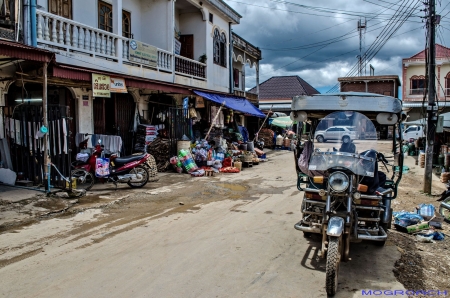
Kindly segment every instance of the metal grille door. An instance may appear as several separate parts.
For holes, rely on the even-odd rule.
[[[188,114],[188,109],[178,108],[170,108],[169,111],[170,116],[169,127],[169,135],[171,142],[171,154],[176,156],[177,152],[177,141],[181,139],[185,134],[188,138],[192,139],[191,128],[191,121]]]

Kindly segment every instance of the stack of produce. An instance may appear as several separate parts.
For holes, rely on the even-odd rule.
[[[167,139],[156,138],[154,141],[147,146],[147,151],[150,155],[151,153],[155,159],[157,164],[158,172],[162,172],[166,171],[170,164],[169,160],[170,158],[170,141],[171,140]]]
[[[450,172],[442,172],[440,177],[440,181],[443,183],[447,183],[450,179]]]
[[[263,128],[259,133],[259,138],[263,138],[265,147],[273,147],[274,145],[273,138],[274,140],[274,131],[270,129],[266,128]]]

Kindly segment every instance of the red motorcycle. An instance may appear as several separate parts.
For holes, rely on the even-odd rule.
[[[118,183],[126,183],[133,188],[139,188],[145,186],[149,180],[150,174],[156,177],[156,165],[153,156],[147,153],[133,155],[122,157],[118,157],[116,153],[110,155],[109,158],[105,158],[104,147],[99,139],[99,143],[96,145],[92,154],[77,155],[77,161],[71,165],[75,168],[71,173],[73,178],[75,178],[79,187],[88,190],[93,186],[94,182],[96,176],[101,182],[113,182],[116,187]],[[79,144],[80,149],[87,149],[87,139]]]

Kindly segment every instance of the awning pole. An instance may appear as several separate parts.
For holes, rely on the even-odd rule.
[[[43,126],[47,128],[48,128],[47,104],[47,70],[48,64],[46,61],[43,66],[43,121]],[[47,133],[42,137],[44,138],[43,142],[44,156],[44,168],[43,166],[46,181],[50,181],[50,160],[48,154],[49,143],[48,133]],[[48,194],[50,191],[50,186],[48,182],[46,189]]]
[[[270,114],[273,107],[273,105],[272,105],[263,122],[260,127],[258,131],[255,135],[253,140],[254,142],[257,136],[258,136],[260,131],[268,118]]]
[[[211,123],[210,127],[205,137],[205,140],[207,140],[214,124],[219,115],[221,111],[221,110],[225,104],[225,100],[220,107]]]

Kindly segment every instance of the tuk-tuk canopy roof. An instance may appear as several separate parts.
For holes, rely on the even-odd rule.
[[[355,111],[363,114],[373,120],[380,113],[387,113],[400,114],[402,111],[402,103],[400,99],[389,96],[371,93],[357,92],[340,92],[342,93],[324,94],[318,94],[307,96],[297,96],[292,99],[291,111],[303,111],[307,113],[309,118],[322,118],[331,113],[337,111]]]

